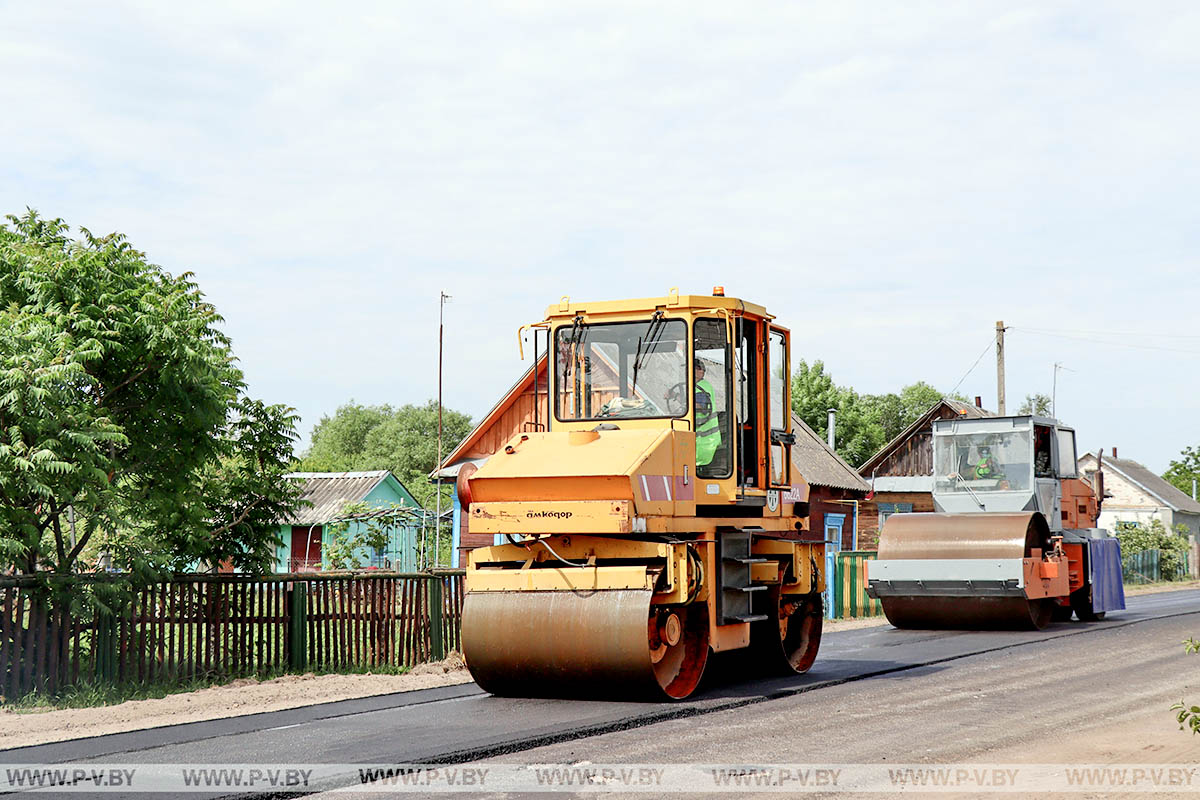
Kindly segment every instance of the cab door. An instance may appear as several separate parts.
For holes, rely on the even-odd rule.
[[[767,363],[766,444],[768,455],[768,487],[773,489],[790,487],[791,482],[791,447],[794,442],[794,436],[791,430],[790,391],[789,333],[786,329],[770,326],[767,340]]]

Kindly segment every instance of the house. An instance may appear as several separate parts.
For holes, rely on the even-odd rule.
[[[872,486],[870,499],[862,504],[859,549],[876,549],[879,531],[890,514],[898,512],[933,512],[933,454],[932,431],[934,419],[977,418],[995,415],[979,406],[942,398],[860,467],[858,473]]]
[[[1113,448],[1113,456],[1104,456],[1100,453],[1086,453],[1078,460],[1080,474],[1093,484],[1098,463],[1102,465],[1105,496],[1101,508],[1099,527],[1112,531],[1118,530],[1123,522],[1147,524],[1157,518],[1168,531],[1174,531],[1178,525],[1185,526],[1194,541],[1200,538],[1200,504],[1179,489],[1138,462],[1117,457],[1117,448]]]
[[[809,530],[824,531],[826,541],[837,542],[835,550],[856,550],[859,546],[860,509],[870,488],[868,483],[825,442],[816,432],[797,416],[792,414],[792,427],[796,440],[792,448],[792,468],[807,481],[810,487],[810,503]]]
[[[514,436],[527,430],[544,430],[548,416],[547,358],[544,353],[537,361],[536,370],[531,366],[499,400],[472,431],[443,459],[442,466],[433,477],[456,482],[460,474],[466,478]],[[490,534],[471,534],[469,530],[469,516],[462,513],[458,492],[451,492],[453,498],[452,521],[452,566],[465,565],[464,552],[478,547],[494,544],[494,537]]]
[[[276,572],[308,572],[329,568],[328,548],[335,533],[331,528],[332,523],[345,522],[350,535],[368,523],[368,518],[384,519],[390,540],[382,550],[359,553],[359,563],[365,567],[414,572],[417,568],[417,545],[424,513],[420,505],[398,479],[387,470],[333,473],[291,473],[285,477],[304,481],[301,499],[312,504],[301,506],[280,524],[281,542],[277,550]],[[362,503],[377,511],[348,518],[344,508],[348,503]]]
[[[796,443],[791,450],[794,469],[807,480],[810,486],[810,529],[824,532],[842,543],[841,549],[853,549],[857,544],[858,504],[868,491],[868,485],[853,469],[830,449],[818,434],[793,415],[793,429],[796,435]],[[544,355],[537,364],[537,373],[531,366],[505,394],[466,438],[444,459],[442,469],[435,474],[445,480],[458,480],[459,476],[466,478],[517,434],[531,430],[544,430],[548,414],[546,360]],[[454,492],[454,566],[465,564],[465,551],[496,543],[492,534],[472,534],[469,529],[469,516],[462,514],[458,495]]]

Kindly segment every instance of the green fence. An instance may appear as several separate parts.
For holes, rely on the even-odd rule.
[[[1167,552],[1167,558],[1163,558],[1163,551],[1156,549],[1137,552],[1125,555],[1122,560],[1125,584],[1143,584],[1163,581],[1186,580],[1190,575],[1190,554],[1186,551]]]
[[[879,600],[868,597],[866,593],[867,580],[866,571],[867,562],[876,558],[878,551],[846,551],[835,554],[835,559],[833,603],[833,618],[860,618],[882,615],[882,610]]]

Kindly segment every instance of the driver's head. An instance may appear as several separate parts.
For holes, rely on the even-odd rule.
[[[694,363],[695,380],[699,381],[704,378],[705,372],[705,367],[702,361],[696,360]]]
[[[990,447],[986,446],[982,446],[980,449],[980,455],[985,458],[990,457],[991,453]]]

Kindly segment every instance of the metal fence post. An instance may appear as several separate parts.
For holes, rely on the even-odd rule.
[[[302,672],[306,670],[307,664],[307,643],[306,639],[307,621],[306,584],[294,581],[288,591],[289,601],[289,642],[288,665],[290,670],[296,672]]]
[[[434,661],[439,661],[445,658],[443,630],[444,609],[442,576],[434,575],[429,581],[429,605],[430,627],[431,657]]]

